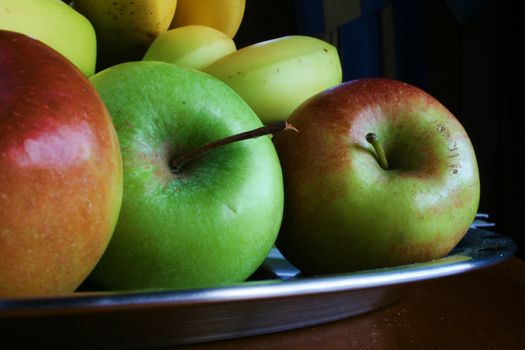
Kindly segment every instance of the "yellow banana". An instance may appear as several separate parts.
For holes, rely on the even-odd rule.
[[[220,79],[234,89],[252,108],[264,123],[280,120],[286,120],[291,112],[300,104],[313,95],[342,82],[342,69],[338,53],[335,47],[326,42],[319,39],[307,36],[287,36],[280,38],[262,42],[246,47],[226,56],[207,67],[204,71]]]
[[[144,57],[144,60],[152,60],[163,61],[180,65],[184,67],[201,70],[208,66],[212,63],[236,50],[236,45],[232,39],[222,32],[211,27],[200,25],[189,25],[171,29],[166,32],[159,35],[152,43],[149,47]]]
[[[0,29],[10,30],[28,35],[43,42],[63,55],[79,68],[87,77],[95,72],[96,52],[96,36],[92,25],[86,18],[75,11],[62,1],[56,0],[0,0]]]
[[[72,5],[75,9],[88,18],[94,26],[97,35],[98,47],[99,68],[103,68],[123,61],[140,60],[151,42],[160,34],[168,29],[175,12],[178,0],[75,0]]]
[[[245,8],[245,0],[178,0],[178,5],[172,22],[170,28],[196,24],[209,26],[221,31],[231,38],[234,37],[241,24]]]

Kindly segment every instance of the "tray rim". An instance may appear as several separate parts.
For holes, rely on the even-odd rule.
[[[153,290],[93,292],[81,292],[60,296],[45,296],[41,297],[0,299],[0,318],[42,316],[88,313],[146,308],[190,306],[232,302],[247,302],[253,300],[296,297],[308,295],[347,292],[354,290],[385,287],[450,276],[491,266],[506,260],[515,254],[517,247],[513,240],[506,236],[472,226],[466,234],[490,236],[500,241],[500,250],[489,246],[482,248],[483,254],[476,256],[470,256],[454,250],[446,257],[425,262],[339,274],[303,277],[292,279],[274,279],[244,282],[221,287],[178,290]]]

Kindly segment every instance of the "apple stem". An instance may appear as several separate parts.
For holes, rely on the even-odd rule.
[[[286,121],[281,121],[272,123],[255,129],[230,136],[209,143],[185,153],[179,155],[171,161],[171,168],[174,173],[180,173],[183,166],[189,162],[201,156],[211,150],[234,142],[251,139],[270,134],[272,134],[286,130],[293,130],[297,132],[298,130]]]
[[[379,163],[382,169],[387,170],[389,169],[388,163],[385,154],[384,150],[380,142],[379,142],[377,134],[373,133],[368,133],[366,136],[366,140],[372,145],[376,153],[378,160]]]

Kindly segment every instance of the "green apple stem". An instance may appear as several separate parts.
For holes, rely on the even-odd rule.
[[[200,147],[179,155],[171,161],[171,168],[174,173],[181,173],[182,167],[189,162],[216,148],[235,142],[251,139],[270,134],[274,134],[286,130],[291,130],[298,131],[293,126],[285,121],[281,121],[263,126],[259,128],[233,135],[216,141],[210,142]]]
[[[382,169],[387,170],[389,169],[388,163],[385,154],[384,150],[380,142],[379,142],[377,134],[373,133],[368,133],[366,136],[366,140],[372,145],[376,153],[378,160],[379,163]]]

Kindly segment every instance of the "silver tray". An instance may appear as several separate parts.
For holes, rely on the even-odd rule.
[[[408,293],[410,283],[454,275],[494,265],[511,257],[516,252],[516,245],[510,238],[484,229],[487,224],[478,219],[463,239],[447,257],[422,263],[343,274],[304,277],[274,249],[268,256],[265,262],[249,281],[228,287],[178,291],[140,291],[121,293],[80,291],[69,296],[16,299],[0,299],[0,336],[3,344],[17,344],[23,346],[82,348],[91,349],[112,348],[149,348],[202,342],[275,332],[313,325],[350,317],[374,310],[395,302]]]

